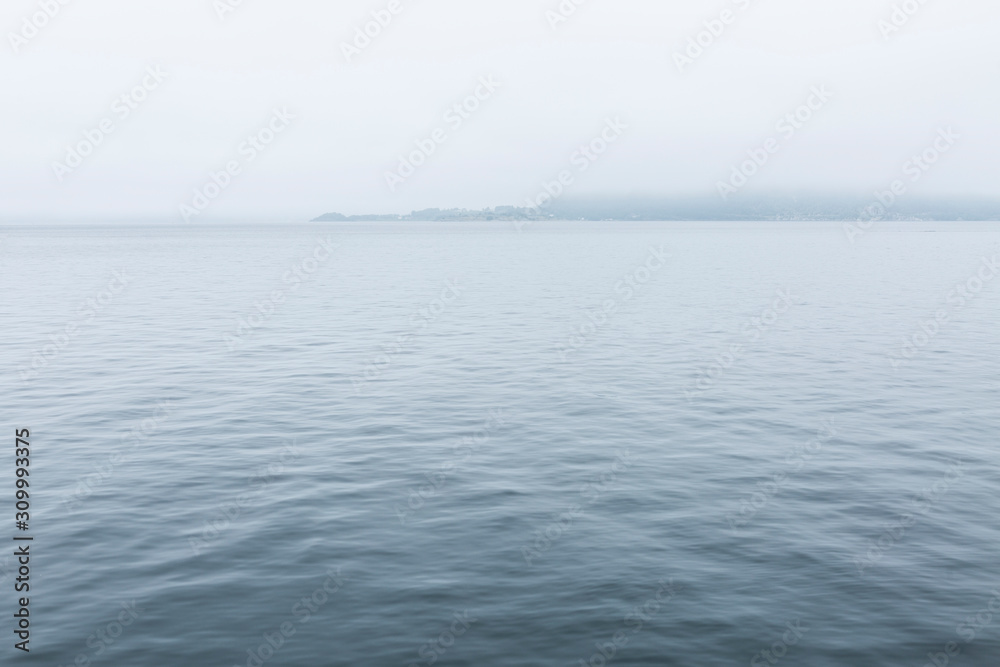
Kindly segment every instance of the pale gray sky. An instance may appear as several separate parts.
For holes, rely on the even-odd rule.
[[[732,170],[773,136],[780,147],[740,191],[750,193],[794,189],[865,197],[904,175],[904,162],[934,145],[939,128],[952,127],[959,138],[909,189],[923,196],[997,194],[1000,96],[1000,4],[986,0],[715,0],[664,3],[660,0],[587,0],[553,29],[548,13],[573,0],[474,2],[467,0],[345,0],[337,2],[244,0],[220,19],[221,0],[7,0],[0,11],[3,149],[0,153],[0,219],[138,217],[174,220],[230,161],[237,172],[195,219],[312,217],[323,212],[403,212],[422,207],[521,205],[565,169],[573,175],[566,195],[715,195]],[[389,187],[385,175],[439,127],[445,139],[413,174]],[[572,160],[577,147],[599,136],[610,117],[628,126],[584,172]],[[789,137],[775,127],[780,118],[807,102],[812,86],[824,86],[832,95]],[[398,11],[368,46],[347,60],[341,44],[392,4]],[[680,71],[674,56],[724,11],[731,12],[703,52]],[[113,129],[75,168],[67,169],[67,148],[99,136],[102,121]],[[460,123],[445,112],[477,90],[484,99]],[[270,125],[281,130],[259,152],[243,141]],[[889,34],[894,4],[917,10]],[[117,100],[144,82],[131,106]],[[490,75],[500,84],[492,93],[477,82]],[[167,76],[160,82],[145,73],[158,67]],[[292,113],[295,119],[274,119],[275,110]]]

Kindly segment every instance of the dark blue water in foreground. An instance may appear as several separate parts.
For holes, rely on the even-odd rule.
[[[1000,229],[983,223],[877,225],[851,245],[838,224],[591,224],[538,224],[519,233],[507,225],[6,228],[0,250],[4,429],[29,428],[32,434],[32,662],[140,667],[170,665],[657,665],[926,665],[930,659],[971,667],[1000,665],[1000,280],[984,262],[1000,253]],[[2,663],[14,662],[12,571],[1,556]],[[3,457],[4,495],[12,495],[13,459]]]

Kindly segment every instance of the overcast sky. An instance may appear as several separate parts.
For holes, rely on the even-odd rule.
[[[586,0],[563,22],[559,0],[480,2],[469,0],[282,0],[245,0],[224,12],[223,0],[6,0],[0,10],[3,149],[0,153],[0,219],[144,217],[180,221],[181,204],[193,207],[215,173],[235,164],[235,175],[215,176],[223,184],[194,219],[309,218],[325,212],[404,212],[425,207],[520,205],[565,170],[573,176],[565,195],[717,195],[736,167],[773,137],[778,148],[735,195],[798,190],[863,197],[903,176],[906,160],[933,146],[940,129],[951,127],[958,139],[908,187],[921,195],[997,195],[1000,147],[1000,4],[987,0],[909,0],[912,16],[892,13],[899,0]],[[577,148],[600,136],[608,119],[619,119],[620,135],[583,170]],[[823,86],[829,94],[790,135],[776,124]],[[374,13],[392,19],[366,47],[344,53]],[[399,180],[399,155],[410,156],[418,141],[435,149],[412,174]],[[446,112],[478,90],[482,99],[465,118]],[[700,56],[679,62],[691,39],[707,29]],[[500,83],[493,92],[477,83],[482,76]],[[246,140],[260,132],[259,151]],[[729,24],[713,23],[726,10]],[[68,156],[70,146],[89,155]]]

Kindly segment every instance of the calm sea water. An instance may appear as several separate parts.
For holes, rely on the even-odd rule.
[[[850,244],[839,224],[548,223],[516,230],[505,224],[40,227],[0,229],[3,428],[32,430],[31,658],[52,665],[550,665],[853,665],[1000,665],[1000,332],[1000,277],[984,263],[1000,253],[1000,228],[985,223],[881,224]],[[14,663],[12,558],[0,556],[3,663]],[[12,495],[13,459],[4,456],[4,495]]]

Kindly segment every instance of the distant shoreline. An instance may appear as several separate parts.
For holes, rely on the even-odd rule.
[[[614,217],[579,217],[573,218],[557,216],[541,217],[469,216],[418,217],[410,215],[358,215],[333,218],[328,214],[309,220],[309,222],[343,222],[352,223],[375,222],[581,222],[775,222],[856,222],[864,220],[872,220],[878,222],[1000,222],[1000,214],[989,217],[932,216],[890,216],[875,218],[868,218],[861,216],[776,216],[742,217],[709,216],[703,217],[688,216]]]
[[[913,201],[892,205],[887,209],[871,202],[813,201],[787,201],[753,201],[736,206],[707,201],[655,202],[598,202],[559,203],[555,206],[538,208],[505,206],[481,209],[424,209],[405,214],[371,214],[347,215],[331,212],[315,218],[310,222],[488,222],[595,221],[774,222],[788,221],[845,222],[862,221],[925,222],[1000,221],[1000,202]]]

